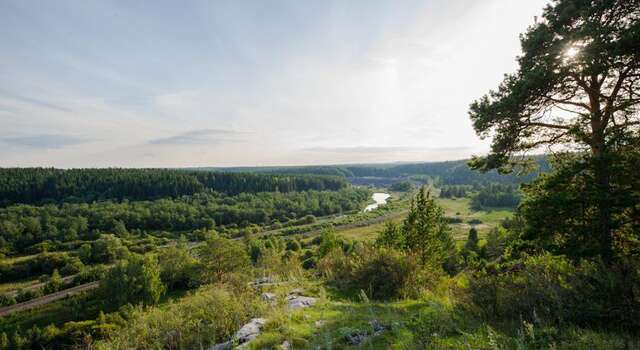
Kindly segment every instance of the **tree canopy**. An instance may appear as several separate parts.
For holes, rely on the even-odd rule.
[[[627,180],[617,176],[616,171],[626,160],[626,154],[638,144],[640,124],[640,0],[556,0],[545,8],[542,18],[533,25],[521,36],[522,54],[517,60],[519,67],[516,73],[507,75],[498,88],[473,103],[470,108],[470,115],[476,132],[482,137],[493,136],[491,151],[487,157],[475,157],[470,164],[475,168],[485,171],[492,169],[508,172],[513,170],[514,165],[523,164],[521,156],[532,150],[570,151],[581,156],[565,155],[576,166],[565,164],[561,173],[555,173],[555,183],[564,182],[566,191],[541,191],[549,186],[537,186],[536,201],[529,201],[528,213],[534,213],[538,218],[554,216],[555,221],[562,220],[561,224],[546,228],[546,236],[557,242],[558,236],[577,235],[566,227],[575,227],[576,215],[556,216],[563,203],[557,195],[572,190],[582,198],[579,215],[585,224],[578,233],[596,239],[595,251],[609,262],[614,255],[614,242],[619,239],[621,225],[630,220],[628,210],[633,199],[625,189]],[[543,228],[535,227],[532,231],[537,232]],[[621,216],[626,216],[625,220],[616,220]],[[531,207],[534,202],[542,206]]]

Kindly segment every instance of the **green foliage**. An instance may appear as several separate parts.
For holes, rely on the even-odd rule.
[[[100,284],[99,294],[106,304],[115,308],[129,303],[134,304],[140,303],[144,305],[152,305],[157,303],[166,289],[161,280],[160,275],[160,270],[156,256],[152,255],[147,255],[143,256],[136,254],[131,254],[124,259],[117,262],[115,266],[108,270],[105,277]]]
[[[152,308],[148,310],[136,309],[129,315],[129,320],[125,326],[118,329],[109,340],[98,342],[94,348],[100,350],[157,349],[199,349],[208,348],[215,343],[228,340],[249,318],[257,316],[261,306],[255,295],[246,290],[240,290],[218,285],[201,288],[194,294],[159,308]]]
[[[622,258],[639,254],[640,248],[638,241],[640,233],[640,179],[635,173],[640,162],[640,152],[636,149],[629,149],[615,162],[617,165],[610,179],[611,192],[603,193],[598,187],[593,168],[593,159],[576,155],[566,155],[556,158],[553,172],[545,175],[532,183],[524,186],[526,197],[520,208],[520,213],[526,223],[522,237],[537,247],[559,254],[563,254],[576,259],[598,255]],[[599,214],[602,204],[607,205],[607,212],[611,217],[606,239],[601,236]]]
[[[566,243],[570,254],[576,256],[601,256],[608,264],[616,259],[615,245],[619,214],[629,211],[637,215],[637,186],[631,196],[625,191],[637,177],[638,148],[640,137],[637,126],[640,122],[640,100],[637,93],[640,89],[640,56],[638,48],[640,4],[637,0],[585,1],[559,0],[545,8],[542,20],[529,27],[521,39],[523,54],[518,58],[519,68],[515,74],[507,75],[497,91],[493,91],[471,105],[470,115],[479,136],[493,135],[491,152],[487,157],[473,159],[472,166],[481,170],[498,169],[509,172],[525,152],[546,147],[578,152],[567,156],[570,161],[552,176],[536,183],[527,195],[535,197],[528,202],[527,210],[535,225],[545,216],[554,221],[542,232],[543,244]],[[621,172],[632,176],[620,176]],[[555,211],[562,208],[567,205],[562,212]]]
[[[637,331],[640,327],[639,318],[640,303],[632,291],[640,286],[640,277],[637,266],[620,266],[613,270],[600,262],[584,260],[576,264],[564,257],[545,254],[526,258],[522,261],[512,263],[482,272],[477,272],[471,280],[470,290],[474,302],[483,312],[484,317],[495,320],[515,320],[522,319],[537,324],[546,323],[561,325],[567,322],[582,326],[596,326]]]
[[[441,207],[437,205],[434,198],[422,187],[412,202],[409,213],[403,223],[401,228],[388,224],[377,241],[377,245],[402,249],[416,255],[422,264],[435,267],[440,266],[455,255],[455,247],[447,220]]]
[[[190,195],[209,189],[230,194],[265,192],[289,192],[313,190],[330,190],[335,191],[347,187],[346,182],[341,178],[329,176],[290,176],[242,173],[217,173],[206,171],[187,171],[163,169],[72,169],[66,170],[50,168],[2,168],[0,172],[0,204],[5,205],[11,203],[39,203],[55,201],[75,202],[80,201],[88,202],[96,200],[115,199],[120,200],[125,199],[140,200]]]
[[[77,260],[66,253],[41,253],[32,258],[22,260],[14,263],[0,262],[0,282],[6,282],[24,279],[25,278],[37,276],[44,274],[51,274],[56,269],[62,272],[73,272],[74,268],[73,266],[77,266]],[[66,265],[72,265],[66,268],[65,268]]]
[[[471,205],[474,210],[480,210],[487,207],[500,207],[515,208],[519,203],[521,199],[521,195],[520,192],[516,186],[505,184],[490,184],[481,187],[480,191],[476,194],[472,196],[472,200]]]
[[[488,233],[485,246],[483,248],[483,254],[490,260],[496,259],[501,256],[505,251],[508,238],[507,233],[503,228],[499,227],[495,227]]]
[[[402,249],[406,246],[405,243],[405,238],[401,226],[394,222],[390,221],[386,222],[383,230],[378,236],[375,242],[376,246],[384,247],[388,247],[398,249]]]
[[[113,262],[117,259],[123,258],[127,253],[127,248],[123,246],[121,239],[114,235],[110,234],[105,234],[100,236],[100,239],[96,240],[92,247],[92,252],[91,254],[93,262],[104,263],[109,263]]]
[[[0,294],[0,307],[3,307],[13,305],[17,302],[15,297],[11,295],[7,294]]]
[[[389,190],[399,192],[409,192],[413,190],[414,186],[412,182],[406,181],[402,181],[404,182],[398,182],[394,184],[389,187]]]
[[[335,230],[332,228],[324,230],[321,234],[321,241],[318,248],[318,256],[323,257],[333,251],[342,247],[342,243],[336,234]]]
[[[46,296],[46,294],[50,294],[56,292],[60,290],[64,287],[64,282],[58,271],[59,270],[54,270],[51,276],[43,288],[43,292]]]
[[[241,243],[214,235],[207,240],[205,245],[198,248],[198,256],[202,265],[203,277],[204,281],[211,282],[216,282],[223,281],[230,274],[247,272],[251,265],[251,260],[245,248]]]
[[[289,225],[306,225],[314,222],[316,217],[358,210],[370,196],[368,189],[346,188],[338,191],[274,192],[244,193],[231,196],[214,192],[202,192],[173,199],[166,198],[149,201],[116,202],[104,201],[91,203],[37,206],[20,204],[0,209],[0,251],[10,252],[39,251],[70,249],[64,243],[72,244],[77,239],[94,240],[103,232],[115,234],[117,238],[128,239],[143,232],[163,230],[175,233],[174,237],[186,230],[191,231],[190,239],[195,240],[200,238],[197,230],[210,230],[217,224],[216,230],[225,229],[232,234],[239,234],[238,229],[257,228],[259,224],[265,227],[274,221],[285,222]],[[89,256],[88,248],[83,247],[78,254],[84,262],[105,261],[111,257],[100,254]],[[72,238],[66,234],[72,227],[76,234]]]
[[[386,248],[378,248],[366,245],[359,245],[353,251],[346,253],[341,250],[333,250],[319,261],[317,268],[324,278],[334,285],[348,291],[364,291],[368,297],[378,300],[394,299],[403,297],[418,296],[421,290],[434,282],[438,278],[438,274],[426,270],[412,256],[397,250]]]
[[[195,286],[199,283],[199,274],[200,274],[198,262],[191,254],[184,242],[179,244],[162,249],[158,253],[158,258],[161,278],[163,282],[169,290],[179,288],[183,289]]]

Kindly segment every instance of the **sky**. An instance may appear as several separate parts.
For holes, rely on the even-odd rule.
[[[364,163],[460,159],[488,152],[489,141],[478,138],[467,115],[469,104],[500,84],[504,74],[516,71],[516,56],[520,53],[519,36],[539,16],[548,0],[479,0],[243,1],[130,1],[0,0],[0,166],[124,167],[248,166]]]

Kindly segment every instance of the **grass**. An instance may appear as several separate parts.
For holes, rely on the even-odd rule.
[[[478,231],[480,238],[484,238],[492,228],[498,226],[503,219],[509,217],[513,214],[513,210],[509,208],[498,208],[486,210],[473,210],[471,207],[471,198],[438,198],[437,203],[442,206],[445,212],[445,216],[452,218],[458,218],[462,220],[462,223],[458,223],[450,224],[453,232],[454,239],[461,241],[467,238],[468,232],[471,227],[475,226]],[[481,224],[473,225],[468,222],[475,219],[481,221]]]
[[[469,198],[449,199],[444,199],[438,198],[437,201],[443,208],[447,217],[455,217],[460,218],[463,222],[450,225],[455,240],[461,242],[467,239],[469,229],[474,226],[478,229],[480,238],[484,238],[492,228],[498,226],[502,220],[512,215],[513,210],[508,208],[499,208],[488,210],[480,210],[478,211],[471,209],[471,201]],[[369,241],[373,241],[384,227],[384,222],[378,222],[370,225],[337,230],[337,234],[342,237],[352,240]],[[405,216],[405,212],[399,212],[390,220],[396,222],[402,222]],[[472,225],[467,222],[474,219],[482,221],[482,223],[477,225]]]
[[[259,337],[248,345],[250,349],[279,349],[283,341],[288,341],[293,349],[549,349],[619,349],[634,348],[640,344],[635,336],[602,332],[571,327],[563,329],[550,329],[553,340],[544,339],[549,329],[545,326],[517,322],[494,324],[484,322],[461,304],[454,289],[463,286],[456,278],[445,278],[433,292],[424,294],[422,298],[415,300],[400,300],[385,302],[370,301],[365,296],[360,300],[353,300],[340,294],[327,292],[319,281],[310,282],[298,281],[297,285],[277,286],[269,290],[277,294],[281,301],[287,293],[295,287],[303,287],[306,295],[319,297],[318,303],[308,308],[288,312],[282,302],[272,305],[263,317],[269,319]],[[359,335],[363,337],[358,344],[350,341]]]
[[[28,279],[19,281],[4,283],[5,284],[0,284],[0,294],[2,294],[10,292],[14,292],[20,289],[32,286],[37,284],[41,281],[37,278],[32,278]]]

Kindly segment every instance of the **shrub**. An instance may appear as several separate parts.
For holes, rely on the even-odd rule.
[[[386,300],[412,296],[416,296],[438,278],[438,274],[422,268],[414,256],[390,248],[377,248],[368,245],[359,246],[350,253],[344,253],[338,249],[332,251],[318,262],[318,270],[330,283],[340,288],[353,291],[363,290],[370,298],[378,300]]]
[[[42,290],[44,294],[49,294],[54,293],[60,290],[64,287],[64,283],[61,277],[59,272],[56,270],[54,270],[51,276],[48,281],[44,286]]]
[[[3,307],[12,305],[16,304],[16,300],[14,296],[7,294],[0,294],[0,307]]]
[[[134,304],[141,303],[145,305],[152,305],[158,302],[165,289],[160,278],[160,271],[156,257],[151,255],[142,256],[135,254],[131,254],[127,259],[119,261],[114,267],[108,270],[106,276],[100,284],[99,294],[107,305],[114,307],[118,307],[125,304],[130,303]]]
[[[500,268],[492,272],[478,272],[471,280],[470,289],[474,303],[483,311],[485,317],[517,320],[521,318],[529,322],[548,322],[557,323],[570,322],[580,326],[598,326],[637,331],[640,327],[640,302],[632,291],[640,288],[640,280],[637,270],[622,266],[607,267],[599,261],[584,260],[577,263],[571,262],[566,257],[545,254],[529,257],[521,261]]]
[[[212,344],[228,340],[247,320],[260,314],[260,303],[255,296],[247,291],[235,291],[227,286],[205,286],[194,294],[159,308],[151,308],[147,310],[136,308],[128,315],[129,321],[127,325],[117,330],[111,339],[97,343],[95,349],[107,349],[111,350],[128,349],[196,349],[210,348]]]
[[[29,300],[37,298],[42,296],[42,291],[39,289],[23,289],[19,290],[15,298],[17,302],[21,303]]]

